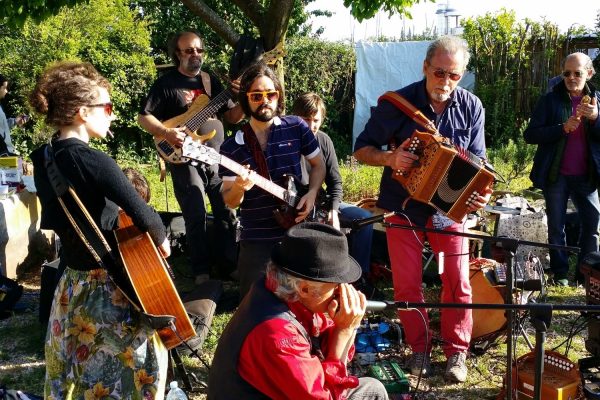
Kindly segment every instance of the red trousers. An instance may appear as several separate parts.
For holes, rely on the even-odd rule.
[[[388,248],[392,267],[395,301],[424,302],[422,280],[423,264],[422,253],[424,241],[428,241],[438,261],[440,252],[444,252],[444,265],[441,277],[442,284],[441,303],[463,303],[468,304],[472,302],[472,293],[469,277],[469,254],[468,241],[465,237],[434,233],[428,233],[399,228],[387,227],[386,232]],[[444,353],[448,357],[457,352],[467,350],[470,342],[473,322],[471,309],[441,309],[441,333]],[[400,310],[398,314],[404,328],[406,343],[411,346],[412,352],[431,352],[431,332],[426,340],[426,332],[429,328],[429,318],[425,309],[420,308],[424,321],[416,310]],[[394,216],[385,220],[390,223],[405,225],[411,225],[406,219],[398,216]],[[456,223],[444,229],[448,231],[464,232],[463,224]],[[433,228],[431,218],[427,222],[426,228]]]

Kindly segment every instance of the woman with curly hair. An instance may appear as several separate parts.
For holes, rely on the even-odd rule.
[[[62,255],[67,265],[55,292],[45,343],[46,368],[45,399],[97,399],[101,398],[162,399],[165,388],[168,353],[156,331],[149,326],[114,283],[108,273],[92,256],[68,220],[49,181],[45,161],[46,144],[30,154],[35,167],[34,179],[42,207],[42,229],[53,229],[59,236],[63,245]],[[30,103],[37,112],[44,115],[46,122],[57,130],[50,140],[56,165],[75,191],[113,250],[116,244],[112,232],[117,226],[119,206],[127,213],[140,230],[148,232],[164,257],[170,255],[170,249],[160,217],[143,201],[114,160],[104,153],[89,146],[89,139],[105,139],[114,116],[109,92],[111,88],[109,83],[90,63],[60,62],[49,67],[42,73],[30,97]]]

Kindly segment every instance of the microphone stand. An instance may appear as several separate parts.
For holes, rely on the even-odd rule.
[[[507,256],[506,281],[507,288],[503,308],[507,310],[507,348],[506,399],[511,400],[513,391],[512,372],[514,339],[513,335],[514,311],[519,308],[513,302],[514,280],[514,259],[516,250],[520,244],[545,248],[579,253],[580,248],[520,240],[515,238],[501,237],[495,237],[462,232],[453,232],[411,225],[384,222],[383,226],[387,228],[404,229],[477,239],[490,242],[500,242]],[[536,345],[535,384],[536,400],[541,400],[541,387],[543,367],[543,353],[545,337],[545,333],[550,323],[553,305],[544,305],[550,309],[531,313],[532,324],[536,330]],[[363,219],[352,220],[352,229],[357,229],[368,224],[376,223],[396,214],[396,211]],[[463,304],[459,307],[455,306],[451,308],[489,308],[491,307],[467,307]],[[439,304],[439,308],[450,308]],[[412,303],[428,308],[420,303]],[[534,308],[522,308],[530,311]],[[560,309],[557,305],[553,308]],[[593,312],[600,312],[600,307],[598,310]]]

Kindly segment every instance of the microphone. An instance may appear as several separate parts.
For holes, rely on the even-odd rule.
[[[352,230],[356,230],[361,228],[364,226],[382,221],[386,218],[387,218],[396,214],[395,212],[390,212],[382,214],[381,214],[361,219],[356,219],[352,220],[351,224],[351,228]]]
[[[396,307],[395,302],[389,301],[383,301],[367,300],[366,303],[366,311],[376,312],[386,310],[384,309]]]

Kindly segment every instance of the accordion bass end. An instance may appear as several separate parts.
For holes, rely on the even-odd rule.
[[[456,222],[461,222],[466,215],[472,202],[489,187],[493,184],[495,178],[493,173],[486,169],[481,159],[466,150],[453,145],[445,137],[415,130],[410,140],[406,150],[419,156],[419,166],[405,173],[398,171],[393,172],[392,176],[403,185],[411,197],[415,200],[429,204]]]

